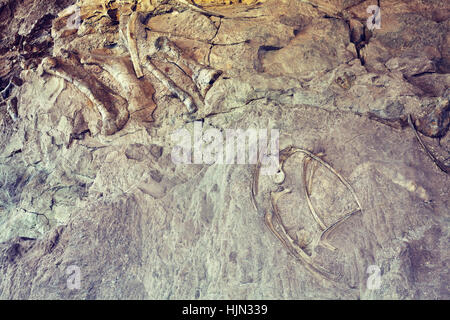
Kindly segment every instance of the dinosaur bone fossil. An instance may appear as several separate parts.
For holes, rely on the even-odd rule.
[[[307,202],[311,213],[314,219],[319,225],[322,230],[324,230],[327,228],[325,224],[321,218],[318,215],[312,204],[311,198],[310,197],[312,186],[312,179],[314,171],[313,169],[311,170],[309,174],[308,173],[308,166],[311,161],[312,158],[305,156],[304,160],[303,161],[303,184],[305,192]]]
[[[278,192],[271,192],[271,211],[266,212],[265,219],[266,225],[271,231],[282,243],[285,248],[295,257],[304,264],[307,269],[320,278],[336,281],[338,278],[329,271],[313,262],[313,261],[288,233],[282,221],[277,205],[278,200],[284,195],[290,193],[291,189],[285,189]]]
[[[408,116],[408,123],[410,127],[413,131],[415,136],[419,143],[426,153],[430,158],[437,166],[439,169],[448,174],[450,174],[450,166],[447,165],[442,162],[438,159],[436,157],[424,143],[420,137],[420,136],[417,131],[416,127],[410,114]]]
[[[302,177],[302,180],[310,212],[322,231],[318,244],[333,251],[337,249],[329,243],[328,239],[331,233],[341,224],[356,213],[362,212],[362,208],[354,190],[344,177],[340,174],[326,162],[320,158],[323,154],[314,154],[304,149],[291,146],[284,149],[280,152],[280,160],[279,177],[277,177],[275,183],[280,184],[284,182],[285,175],[283,170],[285,162],[292,156],[297,153],[304,153]],[[358,207],[358,208],[343,216],[329,226],[327,226],[316,211],[311,201],[310,197],[312,190],[312,183],[315,171],[317,167],[317,163],[321,164],[335,175],[350,191]],[[281,191],[271,192],[271,209],[265,212],[265,224],[289,252],[305,265],[312,273],[326,279],[336,281],[337,277],[324,268],[315,264],[309,255],[301,248],[300,244],[289,235],[283,223],[277,204],[278,200],[284,195],[290,193],[291,189],[280,187]],[[259,162],[254,172],[251,187],[251,195],[252,203],[257,211],[258,207],[255,198],[258,192],[258,179],[260,166]],[[312,167],[310,164],[314,160]]]
[[[74,55],[70,54],[68,59],[56,58],[52,58],[48,57],[43,60],[41,66],[43,72],[59,77],[72,84],[90,100],[102,117],[101,133],[105,135],[111,135],[123,128],[127,122],[129,117],[129,113],[127,109],[127,101],[123,98],[115,93],[96,78],[85,70],[80,62]]]
[[[18,118],[18,101],[17,97],[13,92],[16,87],[20,87],[23,83],[21,79],[15,76],[10,79],[8,84],[0,93],[0,105],[6,104],[6,110],[11,119],[15,122]]]
[[[129,18],[126,28],[126,39],[127,47],[131,56],[131,58],[137,78],[142,78],[143,74],[139,60],[139,56],[137,47],[136,38],[136,26],[138,15],[138,13],[134,11]]]
[[[196,85],[200,92],[203,97],[204,97],[213,84],[218,78],[222,73],[222,71],[213,69],[209,67],[202,65],[191,59],[187,57],[185,53],[180,49],[171,41],[166,36],[161,36],[156,40],[155,45],[158,50],[163,53],[167,56],[167,60],[176,64],[180,66],[184,64],[191,70],[191,75],[192,79]]]
[[[141,64],[149,71],[173,94],[181,100],[186,106],[189,113],[193,113],[197,111],[197,107],[192,97],[184,90],[180,88],[151,62],[152,57],[158,54],[162,54],[167,61],[176,65],[191,77],[192,81],[203,98],[204,98],[214,82],[218,79],[222,72],[200,64],[189,57],[168,38],[164,36],[158,37],[153,44],[149,43],[146,37],[142,36],[146,31],[139,18],[138,13],[134,12],[126,23],[127,27],[131,25],[133,27],[121,28],[122,38],[125,38],[126,46],[132,59],[136,75],[139,79],[142,73]],[[126,17],[121,18],[121,23],[125,24]],[[138,33],[141,36],[137,37]]]
[[[141,23],[137,12],[133,12],[127,23],[127,27],[126,34],[126,45],[131,57],[138,79],[142,73],[141,64],[173,94],[187,107],[189,113],[193,113],[197,111],[197,107],[192,97],[184,90],[178,87],[175,83],[156,67],[151,60],[153,55],[159,53],[163,54],[166,60],[173,63],[178,66],[189,75],[203,98],[213,84],[223,72],[202,65],[191,59],[171,41],[166,37],[158,37],[154,44],[153,48],[149,48],[149,43],[139,45],[138,41],[142,41],[149,42],[145,37],[136,37],[137,33],[141,34],[147,32]],[[147,52],[139,53],[138,48],[147,50]],[[126,17],[120,20],[124,24]],[[191,70],[186,70],[181,66],[185,66]],[[122,30],[122,38],[124,33]]]
[[[170,92],[176,96],[186,107],[191,114],[197,111],[197,107],[193,99],[190,95],[180,88],[168,77],[163,74],[159,69],[154,66],[149,57],[147,57],[144,67],[148,69],[164,86],[168,88]]]
[[[80,59],[83,64],[95,64],[99,66],[109,73],[120,85],[124,92],[124,96],[128,99],[128,108],[129,112],[133,112],[139,110],[149,109],[151,113],[155,108],[155,104],[150,96],[153,94],[154,90],[152,85],[147,81],[143,79],[139,80],[134,76],[134,70],[129,56],[115,56],[107,49],[97,49],[99,50],[94,50]]]
[[[283,156],[282,159],[282,166],[287,159],[296,153],[303,153],[305,156],[303,168],[303,183],[309,208],[312,215],[323,231],[320,237],[320,244],[332,250],[336,250],[336,248],[327,242],[327,238],[330,232],[333,230],[348,218],[354,214],[362,212],[362,207],[354,190],[344,177],[337,172],[334,168],[324,161],[317,155],[315,155],[308,151],[300,148],[293,147],[289,147],[282,151]],[[345,215],[332,225],[327,227],[314,208],[310,199],[312,180],[314,172],[314,167],[309,176],[307,171],[309,159],[313,159],[322,165],[330,171],[345,185],[352,195],[358,207],[357,209]]]
[[[66,59],[62,57],[47,58],[42,64],[41,69],[47,73],[61,78],[71,83],[86,95],[101,115],[102,121],[101,134],[109,135],[113,134],[125,126],[132,112],[139,110],[145,110],[152,113],[156,106],[148,96],[154,92],[153,87],[144,78],[144,69],[148,71],[185,105],[189,113],[197,112],[196,102],[190,93],[180,87],[154,64],[153,55],[164,56],[164,60],[179,67],[184,73],[190,77],[200,100],[203,102],[207,92],[222,73],[222,72],[200,64],[189,57],[171,41],[166,37],[161,37],[154,41],[148,41],[147,32],[152,32],[142,22],[157,13],[189,8],[207,15],[214,15],[188,1],[128,0],[79,0],[76,5],[67,8],[61,12],[55,20],[54,27],[57,35],[62,38],[76,34],[69,19],[75,18],[80,24],[75,29],[86,23],[96,23],[104,17],[111,20],[111,26],[118,23],[119,36],[114,48],[108,49],[102,48],[92,49],[87,52],[72,52],[81,59]],[[117,94],[83,68],[83,64],[95,64],[99,66],[112,76],[121,87],[121,93]],[[84,36],[83,32],[77,36]]]

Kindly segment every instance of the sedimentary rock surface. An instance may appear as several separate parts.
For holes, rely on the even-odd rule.
[[[448,1],[275,0],[257,1],[141,1],[137,4],[100,1],[0,1],[0,298],[5,299],[228,299],[449,299],[449,157],[450,9]],[[183,129],[192,134],[198,127],[220,133],[232,129],[279,130],[279,149],[283,167],[274,175],[258,174],[258,164],[207,164],[179,164],[172,158],[178,144],[171,136]],[[371,4],[381,7],[379,28],[367,28]],[[305,152],[291,153],[291,145]]]

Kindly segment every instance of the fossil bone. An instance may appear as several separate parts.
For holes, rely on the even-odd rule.
[[[251,197],[252,203],[256,211],[257,213],[258,211],[258,209],[257,204],[255,198],[258,192],[258,183],[259,173],[261,165],[260,161],[259,160],[257,164],[255,167],[253,174],[250,188],[251,190]]]
[[[450,173],[450,166],[446,165],[436,158],[436,157],[429,149],[424,143],[419,135],[415,126],[412,119],[411,115],[409,113],[408,118],[408,123],[414,133],[416,138],[421,146],[433,162],[437,165],[439,169],[448,174]]]
[[[309,209],[314,219],[319,225],[321,229],[321,230],[325,230],[327,228],[324,222],[319,216],[316,211],[312,203],[310,196],[310,192],[311,188],[310,184],[311,180],[309,180],[308,169],[308,165],[311,160],[311,158],[307,156],[305,156],[303,160],[303,186],[305,191],[305,195]]]
[[[280,171],[284,173],[283,168],[286,161],[293,155],[297,153],[304,153],[303,163],[302,182],[304,186],[309,208],[311,213],[323,231],[319,238],[319,244],[331,250],[337,249],[328,242],[329,235],[340,225],[349,218],[358,212],[362,212],[362,208],[354,190],[348,182],[334,169],[327,163],[321,159],[322,153],[316,155],[304,149],[291,146],[280,151]],[[358,206],[357,209],[343,216],[330,226],[327,227],[325,223],[320,219],[313,206],[310,197],[314,173],[317,167],[316,163],[320,163],[337,176],[342,183],[349,189]],[[334,281],[338,280],[338,275],[334,275],[324,268],[315,264],[310,257],[288,233],[282,221],[281,215],[279,213],[277,205],[278,200],[284,195],[292,191],[289,189],[283,189],[280,191],[271,193],[271,210],[266,211],[264,218],[266,225],[269,229],[290,253],[303,263],[309,271],[323,279],[323,278]],[[254,171],[251,187],[251,192],[253,204],[257,209],[255,198],[258,192],[258,179],[260,166],[259,162]]]
[[[354,199],[358,206],[358,209],[354,210],[350,214],[346,215],[341,218],[330,227],[327,227],[323,221],[319,216],[315,210],[310,198],[311,182],[313,173],[311,173],[309,180],[308,177],[307,166],[308,162],[304,162],[303,178],[303,182],[305,190],[307,200],[310,211],[316,221],[320,226],[323,231],[320,239],[324,241],[318,243],[332,250],[336,250],[335,247],[328,243],[327,238],[327,234],[334,229],[348,218],[354,214],[362,211],[362,207],[356,194],[354,190],[351,185],[347,182],[345,178],[341,175],[332,167],[318,156],[317,156],[306,150],[299,148],[293,147],[291,146],[282,151],[282,153],[286,152],[289,157],[298,152],[305,154],[307,158],[313,159],[324,166],[334,174],[347,188],[351,193]]]
[[[128,108],[129,112],[132,112],[149,108],[151,113],[157,107],[151,97],[154,92],[153,86],[147,81],[137,79],[134,75],[134,71],[129,56],[115,56],[107,49],[99,49],[93,51],[81,59],[81,63],[96,64],[100,66],[112,76],[121,86],[125,93],[129,104]]]
[[[274,175],[274,180],[273,178],[274,183],[281,185],[285,180],[285,174],[281,167],[280,167],[278,172]]]
[[[180,49],[171,41],[165,36],[161,36],[156,40],[155,45],[158,50],[166,54],[168,60],[174,63],[179,66],[185,64],[192,72],[191,76],[199,91],[204,98],[211,87],[214,82],[219,78],[223,71],[213,69],[209,67],[200,64],[186,56],[186,54]]]
[[[115,94],[106,86],[94,77],[85,71],[80,62],[73,58],[64,60],[47,57],[42,62],[41,66],[43,71],[47,73],[61,78],[74,85],[80,91],[87,96],[90,101],[95,105],[102,118],[102,134],[107,135],[111,135],[124,127],[128,120],[129,114],[126,107],[127,103],[125,99]]]
[[[138,12],[132,12],[131,16],[129,17],[126,29],[126,39],[127,47],[131,56],[131,58],[137,78],[142,78],[143,74],[141,66],[139,60],[139,56],[137,47],[136,36],[136,25],[138,16]]]
[[[153,75],[155,77],[165,86],[169,89],[171,93],[177,97],[188,109],[189,113],[193,113],[197,111],[197,108],[194,101],[190,95],[186,92],[177,86],[171,79],[166,76],[151,62],[149,56],[145,60],[144,67],[148,69]]]
[[[319,157],[308,151],[307,150],[291,146],[284,150],[287,150],[288,154],[292,155],[299,152],[304,154],[313,159],[317,161],[329,170],[348,188],[355,200],[359,208],[362,209],[362,207],[356,194],[353,188],[341,174],[340,174],[332,167],[326,162],[324,161]]]
[[[0,92],[1,98],[5,100],[9,98],[14,87],[14,84],[10,81],[8,85],[1,91]]]
[[[102,117],[102,134],[110,135],[121,129],[127,122],[130,115],[129,111],[135,111],[153,107],[152,112],[156,105],[149,106],[150,102],[138,96],[148,97],[147,87],[141,84],[130,75],[128,58],[124,58],[122,51],[125,47],[131,57],[132,68],[137,79],[144,77],[143,67],[147,70],[165,86],[185,105],[191,114],[197,111],[196,100],[187,92],[179,87],[153,64],[152,57],[155,51],[164,54],[166,60],[180,68],[191,78],[201,103],[214,82],[219,78],[222,72],[201,64],[188,56],[166,37],[159,37],[156,43],[148,44],[147,31],[141,19],[157,13],[189,8],[208,16],[226,17],[200,8],[195,2],[180,0],[167,1],[151,0],[79,0],[75,5],[71,6],[60,12],[56,21],[55,30],[64,30],[70,17],[75,16],[81,24],[82,20],[92,19],[94,23],[105,17],[119,23],[120,40],[117,53],[118,57],[113,52],[105,54],[92,52],[81,62],[69,63],[59,58],[49,58],[42,63],[41,67],[45,72],[59,77],[71,83],[89,98]],[[114,92],[95,77],[84,70],[82,63],[97,63],[119,83],[124,91],[129,103],[122,97]],[[254,4],[254,0],[247,0],[244,4]],[[147,16],[140,16],[141,13],[147,13]]]
[[[321,244],[333,250],[337,249],[336,248],[330,244],[329,245],[328,238],[330,235],[337,227],[338,226],[344,222],[353,215],[361,211],[361,209],[359,208],[343,216],[337,221],[330,226],[325,230],[323,232],[320,237],[320,240],[319,244]]]
[[[285,189],[278,192],[272,192],[271,197],[272,213],[266,213],[265,220],[266,224],[268,227],[282,243],[285,248],[294,256],[305,265],[307,269],[311,271],[315,275],[322,279],[337,281],[337,277],[324,268],[314,263],[310,257],[297,245],[294,239],[292,239],[286,230],[281,217],[278,211],[277,202],[282,196],[291,192],[291,189]]]

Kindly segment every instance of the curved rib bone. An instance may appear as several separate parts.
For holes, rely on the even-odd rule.
[[[126,33],[126,37],[127,47],[131,56],[131,58],[137,78],[142,78],[143,74],[141,66],[139,60],[139,56],[137,47],[136,36],[136,25],[138,16],[138,12],[132,12],[131,16],[130,16],[127,24]]]
[[[308,206],[312,215],[314,219],[319,225],[321,229],[321,230],[325,230],[327,228],[324,222],[319,216],[316,212],[316,211],[313,205],[310,197],[311,191],[311,184],[310,186],[311,181],[308,176],[308,165],[311,160],[312,159],[307,156],[306,156],[303,161],[303,184],[305,192],[305,196],[307,201]],[[312,174],[312,169],[311,171],[311,176]]]
[[[309,271],[323,279],[336,281],[337,277],[324,268],[314,263],[310,256],[307,255],[296,243],[288,233],[282,221],[282,219],[278,211],[277,203],[280,198],[284,195],[291,192],[291,189],[286,189],[279,192],[272,192],[271,197],[272,213],[267,212],[265,218],[265,222],[267,226],[282,243],[285,248],[300,261],[304,264]]]
[[[289,157],[297,152],[302,153],[313,159],[317,161],[324,166],[329,170],[348,188],[355,200],[355,201],[362,211],[362,207],[356,194],[353,188],[341,174],[340,174],[332,167],[326,162],[324,161],[319,157],[308,151],[304,149],[293,147],[291,146],[280,152],[287,154],[288,156]]]
[[[312,181],[317,162],[323,165],[339,178],[344,185],[349,189],[358,205],[357,209],[343,216],[330,226],[328,228],[317,214],[314,215],[315,211],[309,198],[308,204],[311,212],[318,222],[323,231],[320,236],[319,240],[319,244],[331,250],[337,249],[328,242],[328,238],[335,229],[350,217],[358,212],[362,212],[362,208],[354,190],[348,182],[335,170],[318,156],[304,149],[291,146],[280,151],[280,169],[284,174],[283,169],[284,164],[290,157],[296,153],[303,153],[305,156],[303,164],[303,182],[308,199],[312,189]],[[288,188],[278,192],[271,192],[271,209],[265,213],[264,222],[269,229],[289,252],[301,262],[311,272],[322,279],[337,281],[340,275],[335,275],[326,269],[314,263],[312,259],[288,233],[279,213],[277,205],[278,200],[285,194],[291,192]],[[259,162],[254,171],[251,187],[251,192],[253,204],[257,209],[255,198],[258,188]],[[310,171],[308,171],[308,166],[311,160],[316,160],[313,165]]]
[[[293,147],[291,146],[281,151],[283,162],[292,155],[298,152],[305,154],[307,159],[313,159],[320,163],[333,173],[349,190],[358,206],[358,208],[350,213],[345,215],[330,226],[328,228],[323,221],[318,215],[315,210],[310,199],[310,195],[313,172],[308,176],[307,167],[309,160],[305,160],[303,167],[303,182],[310,211],[316,221],[320,226],[323,231],[320,237],[320,244],[332,250],[336,250],[336,248],[329,243],[327,239],[331,232],[350,217],[355,214],[362,211],[362,207],[354,190],[344,177],[338,173],[335,169],[319,157],[304,149]]]
[[[47,57],[43,60],[41,65],[43,70],[47,73],[61,78],[74,85],[80,91],[87,96],[90,101],[95,105],[102,118],[102,125],[101,132],[105,135],[111,135],[123,128],[129,119],[129,114],[126,107],[127,103],[125,99],[115,94],[107,87],[93,76],[86,72],[80,63],[76,59],[72,59],[63,61],[59,59]]]

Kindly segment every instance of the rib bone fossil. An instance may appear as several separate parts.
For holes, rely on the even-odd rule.
[[[343,176],[338,173],[333,167],[320,158],[323,154],[314,154],[304,149],[292,146],[280,151],[280,175],[283,179],[277,179],[276,184],[283,184],[285,175],[283,169],[285,162],[296,153],[301,153],[304,155],[302,173],[302,182],[305,192],[306,198],[310,212],[322,231],[317,243],[333,251],[337,249],[330,244],[328,239],[331,233],[341,224],[356,213],[362,212],[362,207],[352,187]],[[312,190],[312,184],[315,170],[317,169],[317,164],[321,164],[336,176],[346,187],[350,192],[355,201],[357,208],[346,214],[330,225],[326,224],[314,207],[310,198]],[[337,281],[338,277],[313,261],[312,257],[307,254],[303,249],[300,243],[292,238],[289,234],[284,224],[278,208],[277,203],[281,197],[291,192],[291,190],[280,185],[279,191],[271,192],[270,197],[271,208],[265,212],[265,223],[268,228],[289,252],[301,262],[307,269],[320,278]],[[251,196],[254,207],[258,208],[255,198],[258,193],[258,178],[260,165],[257,166],[253,176],[251,187]]]
[[[62,78],[77,87],[82,93],[86,95],[101,115],[102,125],[101,134],[111,135],[122,129],[128,121],[131,112],[146,109],[153,113],[152,102],[149,97],[153,94],[151,86],[142,85],[145,81],[146,71],[155,78],[186,106],[189,113],[195,113],[198,108],[195,98],[185,90],[181,88],[162,71],[158,69],[156,61],[153,60],[155,55],[163,55],[165,60],[179,67],[186,75],[190,76],[192,82],[198,95],[198,102],[202,103],[208,91],[222,72],[200,64],[187,56],[177,45],[166,37],[160,37],[153,43],[148,43],[147,33],[152,31],[141,22],[147,19],[160,7],[168,12],[181,6],[185,9],[194,10],[203,14],[208,12],[191,3],[184,1],[130,1],[84,0],[77,3],[81,10],[76,10],[73,6],[61,13],[55,21],[56,32],[62,38],[74,35],[73,31],[69,32],[60,32],[66,27],[64,22],[75,13],[80,13],[81,26],[88,21],[96,23],[105,17],[118,24],[119,39],[115,49],[97,48],[87,52],[70,52],[71,58],[59,57],[46,58],[42,63],[41,68],[43,72]],[[97,64],[114,78],[120,85],[123,91],[120,96],[93,75],[84,69],[83,64]],[[143,97],[147,97],[148,101],[143,101]],[[132,70],[128,67],[131,61]]]
[[[79,59],[70,53],[68,59],[60,58],[52,58],[48,57],[44,59],[41,65],[43,71],[47,73],[61,78],[74,85],[79,90],[88,97],[102,117],[102,134],[107,135],[113,134],[124,127],[127,122],[129,117],[129,113],[127,109],[127,101],[122,97],[116,94],[108,87],[84,69]]]

